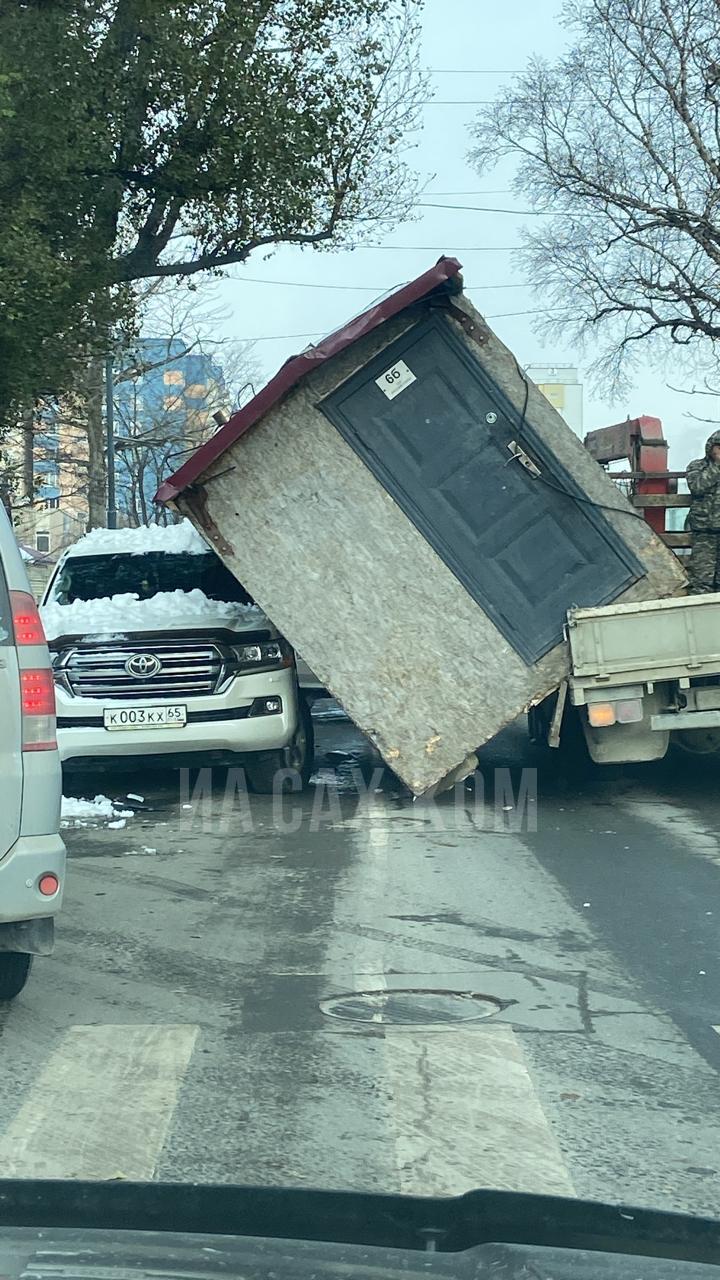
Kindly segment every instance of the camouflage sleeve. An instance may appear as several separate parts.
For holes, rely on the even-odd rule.
[[[720,463],[710,461],[704,459],[691,462],[688,466],[686,474],[689,491],[694,496],[702,496],[712,491],[720,482]]]

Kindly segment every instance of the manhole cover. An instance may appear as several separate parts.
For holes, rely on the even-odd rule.
[[[321,1011],[329,1017],[374,1024],[404,1026],[461,1023],[484,1019],[502,1010],[505,1006],[503,1002],[483,994],[448,990],[414,989],[384,989],[361,992],[353,992],[323,1000],[320,1004]]]

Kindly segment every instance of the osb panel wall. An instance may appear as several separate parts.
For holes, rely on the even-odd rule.
[[[210,534],[225,561],[410,788],[418,794],[433,785],[528,706],[552,691],[567,672],[567,647],[561,643],[533,667],[528,667],[316,406],[325,395],[418,320],[418,312],[397,317],[313,373],[213,465],[193,492],[183,495],[178,504]],[[591,497],[600,503],[618,504],[618,492],[538,390],[531,385],[527,416]],[[649,575],[624,594],[624,601],[679,591],[684,578],[674,559],[642,520],[606,513],[649,569]],[[486,338],[481,347],[453,320],[449,320],[520,410],[525,392],[513,358],[464,299],[456,299]]]

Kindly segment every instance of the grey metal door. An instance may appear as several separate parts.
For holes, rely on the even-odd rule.
[[[321,403],[325,413],[517,651],[531,663],[561,640],[566,610],[572,605],[595,605],[611,601],[646,571],[596,507],[582,502],[582,490],[556,460],[441,317],[422,321]],[[507,448],[516,439],[541,472],[531,475]]]

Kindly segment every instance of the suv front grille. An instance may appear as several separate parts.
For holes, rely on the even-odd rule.
[[[144,698],[189,698],[215,694],[224,671],[221,651],[211,643],[160,641],[156,643],[121,643],[89,649],[74,648],[66,651],[55,668],[56,675],[74,696],[90,698],[138,700]],[[134,659],[140,659],[136,666],[145,666],[148,674],[136,674],[126,665]],[[152,670],[155,666],[154,658],[160,669]]]

